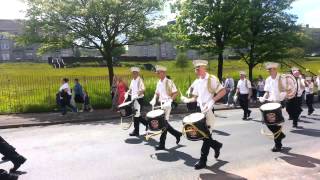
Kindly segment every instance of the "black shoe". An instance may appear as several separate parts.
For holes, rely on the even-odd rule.
[[[181,139],[182,134],[181,136],[180,134],[177,138],[176,136],[176,144],[180,144],[179,143]]]
[[[138,138],[139,135],[140,134],[134,131],[130,133],[129,136],[137,136]]]
[[[290,116],[288,120],[293,120],[292,116],[291,118]]]
[[[14,165],[14,166],[11,170],[10,168],[10,173],[14,172],[24,163],[26,162],[24,161],[28,160],[22,156],[19,156],[16,160],[12,161]]]
[[[156,151],[160,150],[164,150],[165,148],[165,146],[159,145],[155,147],[155,150],[158,150]]]
[[[12,174],[10,174],[6,171],[2,169],[0,169],[0,175],[1,179],[8,180],[18,180],[18,175]]]
[[[247,117],[250,117],[251,113],[251,110],[249,110],[247,114]]]
[[[281,150],[281,146],[279,147],[280,146],[275,146],[270,150],[273,152],[280,152]]]
[[[197,170],[202,169],[206,167],[206,162],[202,160],[199,160],[194,166],[195,169]]]
[[[4,156],[0,159],[3,161],[9,161],[9,158],[5,156]]]
[[[242,120],[247,120],[247,117],[243,117]]]
[[[215,153],[214,157],[217,159],[219,157],[220,153],[220,149],[222,148],[223,144],[222,143],[218,143],[217,147],[215,148],[214,149]]]
[[[298,127],[297,124],[293,124],[293,128],[297,128]]]
[[[315,111],[313,110],[309,112],[308,111],[308,115],[310,115]]]

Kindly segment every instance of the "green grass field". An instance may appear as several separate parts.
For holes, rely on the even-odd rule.
[[[82,85],[88,90],[92,105],[96,108],[106,108],[111,106],[110,91],[108,79],[108,72],[106,67],[83,67],[64,69],[53,69],[49,64],[31,63],[0,63],[0,70],[1,74],[0,79],[0,113],[31,112],[38,112],[51,111],[57,108],[55,102],[55,95],[60,85],[61,78],[68,77],[71,81],[70,85],[73,86],[72,79],[79,78]],[[168,73],[174,81],[180,91],[184,93],[195,78],[195,76],[191,61],[189,63],[189,67],[182,69],[175,67],[175,61],[160,61],[158,63],[168,67]],[[232,60],[226,60],[224,63],[224,75],[228,74],[237,79],[239,70],[247,70],[246,64],[240,61]],[[157,79],[156,73],[142,70],[141,75],[145,80],[147,101],[153,95]],[[305,59],[298,62],[304,65],[304,66],[314,72],[320,70],[320,59]],[[115,67],[115,74],[123,76],[126,81],[130,81],[130,72],[128,67]],[[258,65],[254,70],[254,77],[261,75],[266,78],[267,74],[262,65]],[[217,61],[210,61],[209,73],[216,75]],[[140,65],[136,62],[124,62],[128,65]],[[287,71],[287,68],[283,68],[282,71]],[[155,62],[151,64],[158,64]]]

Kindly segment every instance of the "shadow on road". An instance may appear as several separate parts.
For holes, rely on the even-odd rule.
[[[156,154],[152,155],[152,158],[156,159],[160,161],[170,162],[174,162],[179,160],[183,160],[185,165],[192,167],[194,166],[194,164],[199,160],[194,158],[188,154],[185,153],[177,150],[178,148],[185,147],[182,145],[177,145],[177,146],[164,150],[167,152],[163,152],[155,153]]]
[[[302,128],[300,129],[291,130],[290,132],[302,135],[305,135],[315,137],[320,137],[320,130],[316,129]]]
[[[218,160],[216,161],[219,161],[215,164],[207,168],[209,170],[213,172],[214,173],[203,173],[199,175],[199,179],[202,180],[212,180],[216,179],[221,180],[246,180],[246,178],[240,176],[235,174],[229,173],[220,169],[223,166],[228,163],[229,163],[228,161]]]
[[[281,153],[287,156],[280,156],[279,158],[283,159],[283,160],[292,165],[295,166],[309,168],[314,168],[318,166],[316,165],[320,165],[320,159],[317,159],[309,156],[293,153],[292,153],[289,151],[293,148],[288,147],[284,147]]]
[[[229,136],[232,134],[229,134],[229,133],[218,130],[213,130],[213,134],[214,133],[218,135],[225,136]]]

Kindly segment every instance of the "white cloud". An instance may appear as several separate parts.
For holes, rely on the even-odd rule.
[[[309,24],[310,26],[311,27],[320,28],[320,22],[319,18],[320,16],[320,7],[317,9],[315,9],[311,11],[305,13],[301,19],[300,22],[302,22],[304,24]]]

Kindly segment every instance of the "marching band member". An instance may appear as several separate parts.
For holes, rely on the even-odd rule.
[[[310,115],[314,112],[313,103],[314,93],[313,95],[314,91],[314,83],[312,81],[312,77],[306,77],[305,87],[306,97],[306,103],[308,107],[308,115]]]
[[[178,144],[182,135],[182,133],[176,130],[170,125],[168,121],[169,121],[170,113],[172,108],[171,105],[173,101],[174,100],[175,100],[178,94],[177,89],[173,81],[167,78],[166,75],[167,68],[163,66],[157,65],[156,67],[156,71],[159,77],[159,80],[156,87],[155,94],[153,98],[150,102],[151,106],[155,106],[158,97],[158,99],[162,108],[165,112],[166,127],[160,138],[160,143],[157,147],[156,145],[156,150],[161,150],[165,149],[165,144],[167,133],[167,131],[174,136],[175,136],[176,140],[176,144]]]
[[[212,139],[211,133],[213,128],[214,122],[215,117],[212,109],[213,109],[215,102],[222,98],[226,93],[224,88],[216,77],[212,75],[208,74],[206,68],[208,64],[208,61],[202,60],[194,60],[193,62],[195,69],[195,71],[198,77],[198,81],[195,85],[193,93],[192,92],[193,97],[189,98],[182,96],[181,98],[182,102],[187,103],[197,101],[200,107],[201,112],[205,114],[206,118],[206,123],[208,127],[208,138],[204,138],[201,150],[201,156],[199,161],[194,165],[195,169],[201,169],[206,167],[207,157],[209,153],[210,147],[214,149],[215,153],[215,158],[218,158],[220,154],[220,150],[222,147],[222,143]]]
[[[298,122],[300,116],[302,111],[303,111],[302,106],[302,101],[303,95],[305,88],[304,81],[301,76],[300,70],[298,68],[294,67],[291,70],[293,75],[296,79],[297,83],[297,87],[296,102],[295,106],[298,106],[298,108],[295,112],[294,110],[295,116],[294,118],[292,115],[293,123],[293,127],[297,128]]]
[[[241,119],[246,120],[249,116],[250,118],[251,110],[249,110],[249,102],[251,98],[252,92],[252,88],[250,80],[246,79],[246,74],[244,71],[240,71],[240,80],[238,81],[237,88],[235,95],[238,95],[239,93],[239,103],[244,112],[243,118]]]
[[[144,95],[145,87],[143,80],[140,76],[139,74],[140,70],[138,67],[132,67],[131,70],[133,79],[131,81],[129,89],[125,94],[125,99],[128,99],[129,95],[134,102],[133,106],[134,106],[135,111],[134,120],[134,128],[133,132],[128,135],[133,136],[139,136],[139,129],[140,123],[141,123],[146,126],[146,130],[148,126],[148,125],[146,120],[141,116],[142,107],[144,98],[143,100]]]
[[[259,97],[259,101],[262,103],[266,102],[275,102],[280,103],[289,97],[293,97],[295,96],[295,92],[291,92],[294,87],[294,79],[284,78],[276,71],[280,64],[271,62],[265,64],[266,68],[268,71],[270,75],[266,80],[265,83],[265,93],[263,97]],[[282,145],[282,139],[286,138],[284,133],[283,133],[281,129],[281,125],[267,125],[268,129],[273,133],[275,146],[271,149],[273,153],[274,152],[278,152],[281,151]]]
[[[318,96],[318,102],[320,102],[320,70],[317,72],[319,73],[315,80],[315,84],[317,85],[318,89],[318,94],[317,92]]]

